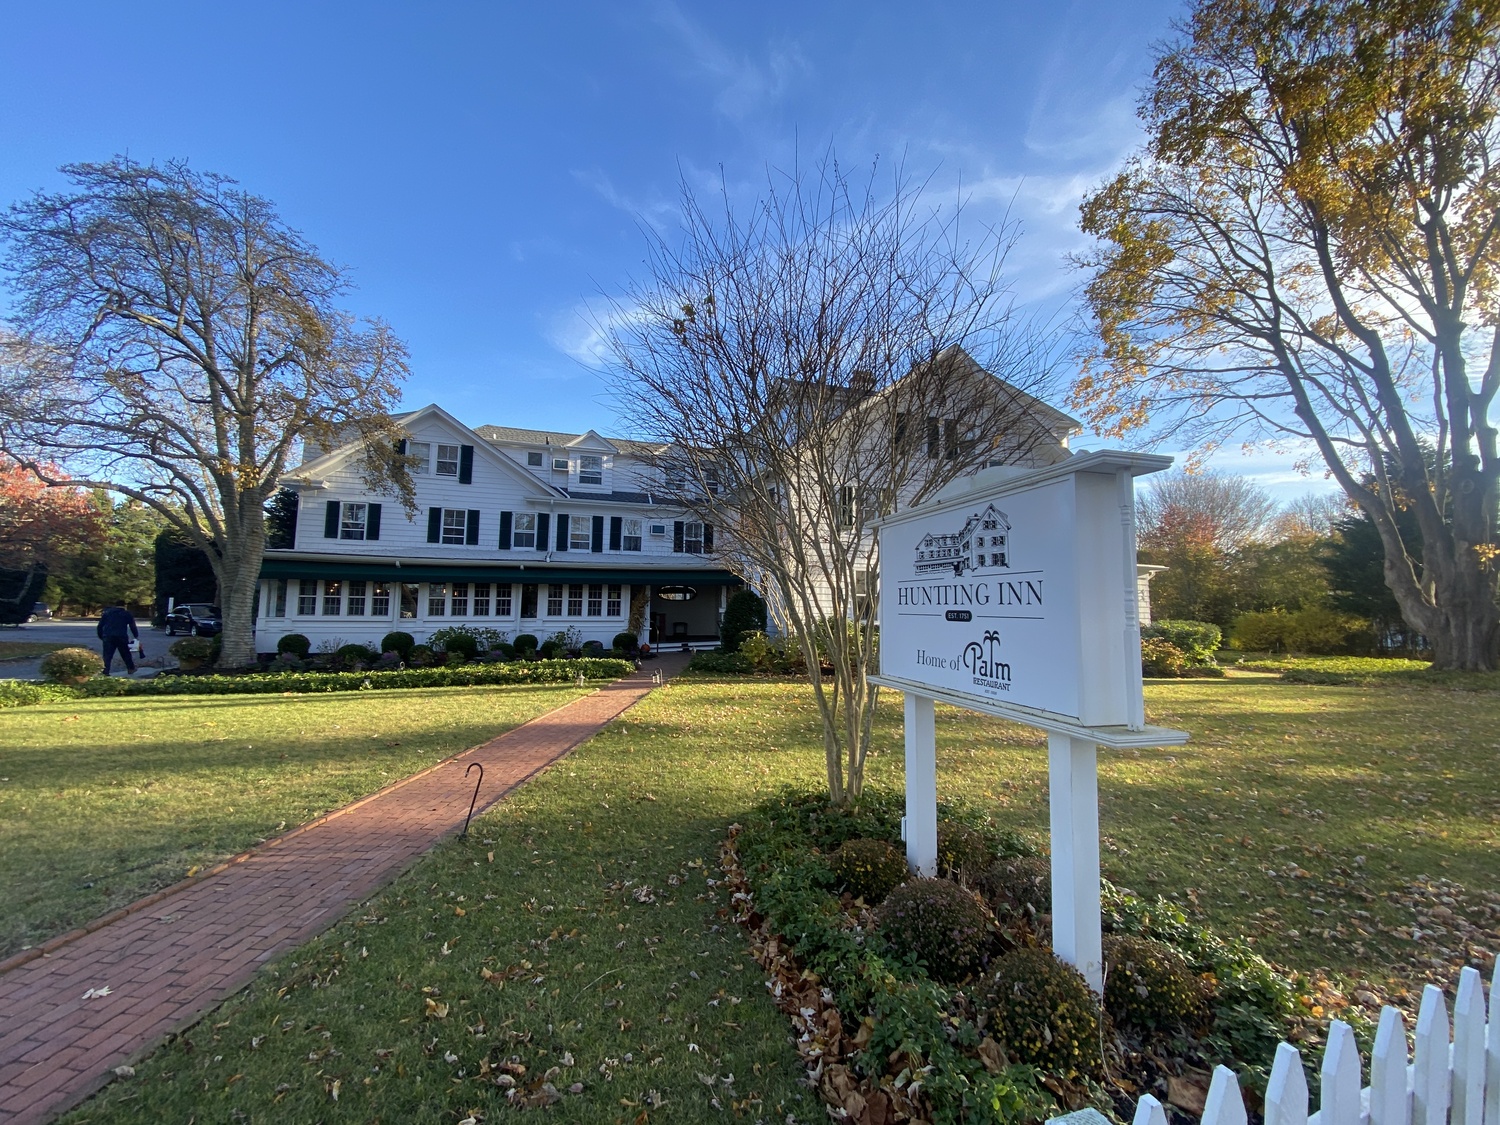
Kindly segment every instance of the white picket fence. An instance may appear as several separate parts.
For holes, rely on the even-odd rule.
[[[1500,982],[1500,964],[1491,981],[1488,1014],[1481,975],[1473,968],[1462,969],[1451,1024],[1443,990],[1433,985],[1425,986],[1418,1015],[1413,1056],[1409,1057],[1403,1013],[1389,1006],[1382,1010],[1371,1060],[1371,1085],[1361,1089],[1361,1062],[1352,1030],[1344,1021],[1332,1020],[1321,1066],[1321,1103],[1317,1112],[1310,1113],[1309,1094],[1299,1050],[1284,1042],[1278,1046],[1265,1100],[1265,1125],[1500,1125]],[[1247,1113],[1234,1072],[1220,1065],[1213,1074],[1200,1125],[1247,1125]],[[1139,1101],[1132,1125],[1168,1125],[1163,1106],[1154,1096],[1146,1095]],[[1079,1118],[1075,1113],[1053,1122]]]

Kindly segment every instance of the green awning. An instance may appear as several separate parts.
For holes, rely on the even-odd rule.
[[[479,581],[521,583],[612,583],[655,586],[666,585],[721,586],[743,584],[740,577],[723,569],[587,568],[562,568],[555,565],[521,566],[509,561],[487,565],[471,562],[446,563],[434,560],[398,563],[394,559],[387,563],[298,560],[267,557],[262,564],[260,577],[270,579],[308,579],[361,580],[391,582],[456,581]]]

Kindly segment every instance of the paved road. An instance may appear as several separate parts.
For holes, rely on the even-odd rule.
[[[0,641],[55,643],[87,648],[97,651],[99,643],[95,632],[97,618],[42,621],[11,628],[0,628]],[[170,641],[163,630],[157,630],[148,625],[142,625],[141,634],[147,651],[146,668],[176,667],[176,660],[166,651]],[[5,661],[0,659],[0,679],[40,679],[40,658]]]

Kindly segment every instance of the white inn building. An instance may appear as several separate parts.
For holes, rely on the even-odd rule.
[[[417,460],[413,473],[418,509],[411,519],[393,498],[370,492],[362,477],[358,442],[315,457],[291,472],[285,483],[299,494],[295,536],[291,548],[267,550],[262,568],[256,624],[257,648],[270,652],[281,635],[301,632],[318,648],[331,641],[378,643],[390,631],[406,631],[422,643],[436,630],[456,623],[545,638],[568,629],[608,647],[616,634],[629,630],[633,602],[639,614],[638,640],[669,648],[717,645],[722,608],[739,578],[715,563],[713,529],[673,505],[666,481],[652,461],[661,448],[589,433],[569,434],[491,426],[470,429],[434,404],[396,419],[410,436],[404,451]]]

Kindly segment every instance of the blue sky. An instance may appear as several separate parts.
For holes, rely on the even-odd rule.
[[[616,428],[601,386],[587,368],[593,343],[586,309],[642,272],[645,227],[671,234],[680,178],[706,189],[722,174],[736,190],[751,191],[770,169],[834,146],[846,166],[900,160],[940,196],[965,191],[975,217],[1000,216],[1008,205],[1025,232],[1011,260],[1019,296],[1044,307],[1057,306],[1077,282],[1061,256],[1083,244],[1075,228],[1077,201],[1140,140],[1132,109],[1157,43],[1184,9],[1179,2],[706,4],[666,3],[186,4],[169,1],[148,6],[80,3],[10,6],[0,50],[0,203],[60,185],[59,164],[125,153],[144,161],[186,156],[197,169],[226,173],[269,199],[357,282],[351,308],[387,319],[412,348],[408,405],[437,401],[466,421],[570,430]],[[1271,458],[1219,458],[1223,469],[1252,472],[1282,497],[1323,486]]]

